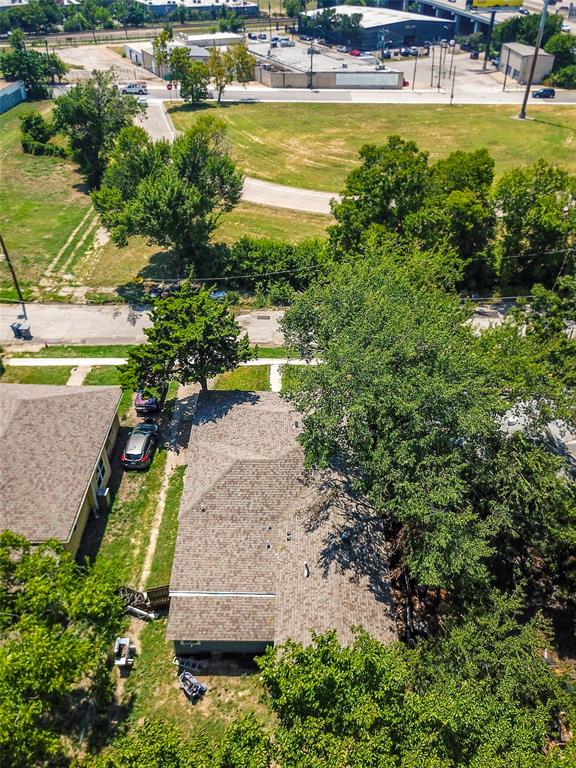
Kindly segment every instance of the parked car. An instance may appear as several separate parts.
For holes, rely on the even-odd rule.
[[[400,55],[404,57],[408,57],[411,55],[410,50],[410,48],[404,46],[400,48]]]
[[[555,88],[545,87],[537,90],[532,93],[532,98],[547,98],[545,99],[555,98]]]
[[[350,49],[349,48],[348,46],[344,45],[339,45],[341,46],[337,46],[337,52],[344,53],[348,53]]]
[[[353,49],[349,51],[349,54],[352,56],[357,57],[361,55],[361,51],[357,49]]]
[[[255,33],[250,32],[247,36],[249,40],[255,40],[257,39],[257,35]]]
[[[386,59],[387,60],[392,58],[392,56],[391,52],[387,49],[383,50],[381,55],[382,59]]]
[[[136,412],[139,415],[146,415],[158,412],[162,406],[167,392],[167,384],[163,384],[161,387],[161,393],[159,398],[153,397],[146,397],[140,389],[136,394],[134,403]]]
[[[500,64],[500,57],[496,57],[492,59],[491,62],[496,68],[498,68]]]
[[[128,84],[122,88],[122,94],[144,95],[148,94],[147,84],[144,82],[133,82]]]
[[[417,57],[419,54],[419,48],[415,46],[411,46],[409,49],[409,52],[411,56],[413,56]]]
[[[305,42],[309,42],[313,40],[314,39],[310,36],[308,35],[300,35],[300,40]]]
[[[312,54],[318,54],[320,50],[312,46],[311,46],[307,48],[307,54],[311,55]]]
[[[523,15],[529,15],[530,11],[528,9],[524,7],[520,7],[519,9],[518,7],[518,13],[519,13]]]
[[[571,33],[572,29],[569,23],[564,22],[561,26],[561,31],[564,33]]]
[[[145,423],[136,427],[130,434],[126,445],[121,457],[121,461],[125,469],[143,469],[148,467],[152,460],[157,441],[157,433],[158,429],[157,425],[150,423]]]
[[[291,40],[287,39],[282,39],[280,42],[280,47],[295,47],[295,42]]]
[[[470,59],[474,60],[478,60],[479,58],[479,51],[475,50],[472,50],[470,53]]]
[[[267,38],[267,37],[266,33],[259,33],[258,35],[258,39],[261,40],[266,40]]]

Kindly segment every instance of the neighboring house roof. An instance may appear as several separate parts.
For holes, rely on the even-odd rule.
[[[9,529],[37,543],[53,537],[66,543],[72,534],[76,519],[115,416],[121,392],[120,387],[90,386],[57,386],[2,384],[0,388],[0,530]]]
[[[361,625],[376,638],[387,643],[396,637],[382,521],[366,503],[347,492],[342,478],[333,472],[305,473],[303,449],[297,441],[302,417],[275,393],[212,392],[200,397],[193,423],[188,453],[188,464],[180,510],[178,535],[170,585],[171,604],[167,638],[177,640],[282,642],[288,638],[309,643],[312,631],[336,629],[342,643],[352,642],[352,627]]]
[[[520,43],[508,42],[502,44],[502,48],[505,48],[523,57],[532,57],[535,51],[535,47]],[[538,58],[554,58],[554,55],[548,53],[542,49],[539,49],[538,54]]]

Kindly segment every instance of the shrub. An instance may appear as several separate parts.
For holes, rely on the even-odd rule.
[[[546,84],[562,88],[576,88],[576,65],[570,65],[559,70],[551,75],[546,82]]]
[[[21,143],[23,151],[26,153],[34,155],[40,155],[64,158],[67,157],[67,150],[64,148],[53,144],[36,141],[30,134],[22,133],[21,136]]]
[[[38,111],[32,111],[21,117],[21,130],[23,134],[28,134],[31,138],[37,142],[46,143],[54,134],[54,128],[50,121],[45,120],[43,116]]]

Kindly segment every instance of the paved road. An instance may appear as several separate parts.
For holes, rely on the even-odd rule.
[[[246,178],[242,197],[245,201],[258,204],[320,214],[331,214],[330,202],[336,195],[332,193],[295,188],[263,181],[251,178]],[[171,141],[178,134],[166,112],[163,100],[149,100],[146,118],[140,118],[139,122],[154,140],[165,138]]]
[[[142,308],[134,308],[124,305],[105,305],[101,306],[53,304],[28,304],[27,310],[32,336],[32,342],[22,342],[19,346],[25,348],[34,344],[54,344],[59,343],[82,344],[122,344],[139,343],[145,340],[144,329],[151,325],[147,311]],[[252,343],[264,346],[281,346],[284,340],[277,324],[284,312],[275,310],[245,312],[238,315],[237,319],[242,329],[247,332]],[[0,304],[0,344],[5,345],[15,341],[10,325],[19,319],[20,304]]]
[[[26,348],[35,345],[63,343],[76,344],[121,344],[140,343],[145,340],[144,329],[151,324],[146,310],[122,305],[105,305],[101,306],[54,304],[27,304],[32,341],[15,344],[10,325],[17,320],[20,312],[20,304],[0,304],[0,344],[8,345],[12,348]],[[282,310],[262,310],[240,313],[236,318],[242,329],[247,332],[251,342],[264,346],[282,346],[283,337],[278,324],[284,314]],[[500,322],[503,316],[503,306],[478,306],[473,322],[477,329],[487,328],[490,324]]]

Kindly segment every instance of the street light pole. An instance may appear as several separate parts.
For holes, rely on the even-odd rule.
[[[17,294],[22,307],[23,318],[27,320],[27,315],[25,302],[19,283],[10,257],[5,245],[2,235],[0,233],[0,245],[6,261],[8,265]]]
[[[271,8],[271,4],[269,1],[268,5],[269,17],[269,31],[270,43],[272,39],[272,19]]]
[[[434,53],[435,47],[433,43],[431,47],[432,49],[432,61],[431,68],[430,85],[431,89],[433,87],[434,69]]]
[[[412,86],[411,90],[414,91],[415,85],[417,66],[419,55],[419,53],[417,52],[414,63],[414,68],[412,82]]]
[[[454,67],[453,71],[450,98],[450,106],[454,105],[453,104],[454,96],[455,83],[456,71],[456,67]]]
[[[313,66],[314,44],[314,38],[310,47],[310,84],[309,86],[312,91],[313,88]]]
[[[511,49],[509,47],[507,58],[505,70],[505,74],[503,86],[503,90],[505,93],[507,79],[508,75],[509,66],[509,62],[511,53]]]
[[[518,116],[519,119],[526,119],[526,112],[527,104],[532,83],[539,51],[545,27],[547,14],[548,0],[544,0],[540,23],[536,40],[534,53],[533,55],[527,83],[520,112]]]

